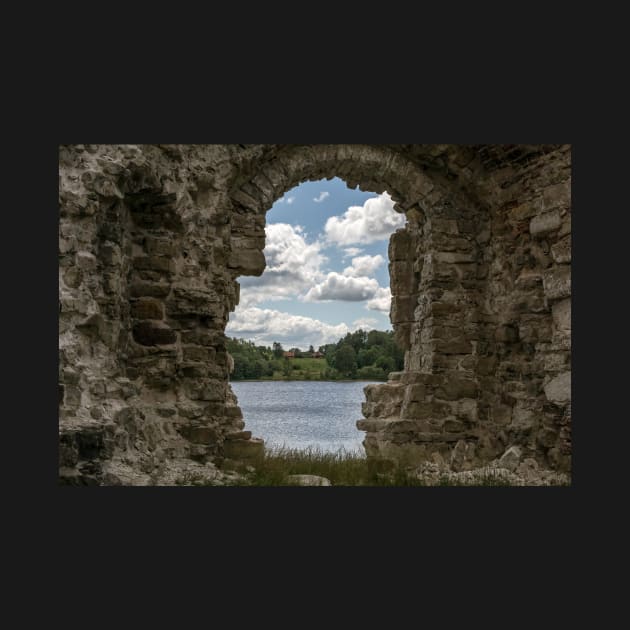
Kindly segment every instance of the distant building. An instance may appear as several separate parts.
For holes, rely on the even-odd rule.
[[[284,358],[294,358],[294,352],[290,351],[285,351],[283,354]]]
[[[313,357],[311,358],[322,358],[324,357],[323,353],[316,351],[317,352],[313,352],[311,356]]]

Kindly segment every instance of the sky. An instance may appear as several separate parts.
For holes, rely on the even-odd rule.
[[[387,192],[379,194],[349,188],[340,178],[301,183],[287,192],[273,204],[266,217],[265,272],[259,277],[241,276],[238,280],[241,286],[239,304],[230,316],[226,332],[228,336],[250,340],[259,345],[271,346],[275,340],[286,348],[295,347],[305,350],[312,344],[316,350],[320,345],[335,342],[347,333],[359,329],[391,330],[389,315],[391,296],[389,287],[388,250],[389,235],[405,224],[405,216],[393,210],[393,202]]]

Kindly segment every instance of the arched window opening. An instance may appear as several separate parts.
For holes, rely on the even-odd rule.
[[[240,276],[240,300],[227,325],[228,349],[234,360],[231,383],[244,415],[246,428],[265,440],[267,447],[314,448],[328,453],[339,449],[364,453],[362,443],[364,436],[357,428],[366,384],[386,381],[390,372],[403,369],[404,353],[396,344],[389,316],[391,299],[388,258],[388,245],[391,234],[405,225],[405,215],[394,210],[394,202],[388,192],[377,193],[350,187],[342,178],[303,182],[287,191],[273,203],[266,216],[265,269],[261,276]]]

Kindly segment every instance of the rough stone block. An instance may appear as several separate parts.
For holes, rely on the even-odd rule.
[[[168,296],[171,290],[171,285],[167,283],[143,281],[139,280],[132,283],[130,287],[130,295],[133,297],[141,297],[146,296],[159,298]]]
[[[566,331],[571,331],[571,300],[569,298],[553,304],[552,309],[552,314],[555,327],[559,330]]]
[[[70,288],[75,289],[79,287],[83,279],[83,273],[81,269],[76,266],[72,266],[65,270],[62,275],[63,281],[69,289]]]
[[[508,219],[512,222],[519,222],[534,216],[539,213],[542,207],[542,198],[537,198],[530,201],[523,203],[512,208],[507,213]]]
[[[78,450],[74,439],[70,436],[65,435],[60,435],[58,455],[60,467],[73,467],[78,463],[79,459]]]
[[[508,448],[505,452],[500,458],[498,463],[500,467],[513,471],[517,468],[520,463],[522,455],[522,452],[520,448],[516,446],[511,446],[513,447]]]
[[[537,320],[529,320],[522,322],[519,326],[519,331],[518,336],[521,341],[527,343],[532,343],[550,341],[552,337],[551,325],[551,321],[548,317]]]
[[[145,246],[148,253],[152,256],[164,256],[172,258],[176,252],[176,246],[172,240],[164,238],[146,237],[145,240]]]
[[[287,476],[286,480],[290,485],[305,486],[331,486],[330,480],[321,476],[305,474],[296,474]]]
[[[142,321],[133,326],[133,338],[139,344],[147,346],[172,344],[176,342],[177,338],[175,331],[163,323],[154,321]]]
[[[478,418],[478,403],[476,399],[462,398],[452,403],[453,411],[458,418],[471,422],[476,422]]]
[[[141,270],[154,271],[164,273],[174,273],[176,269],[174,261],[170,258],[166,257],[152,256],[141,256],[133,259],[133,265],[135,269]]]
[[[219,331],[203,329],[204,328],[198,328],[193,330],[183,331],[182,330],[181,337],[183,343],[208,346],[216,346],[220,344],[222,336]]]
[[[436,420],[441,419],[450,413],[451,410],[450,405],[436,401],[431,402],[411,402],[403,406],[401,414],[401,417],[405,419],[427,419]]]
[[[235,270],[240,275],[260,276],[264,271],[266,262],[262,249],[232,249],[228,261],[228,267]]]
[[[457,263],[470,263],[475,262],[476,259],[474,254],[469,253],[447,252],[436,252],[434,255],[434,260],[440,263],[454,264]]]
[[[389,264],[390,276],[390,283],[394,294],[413,294],[417,289],[415,272],[414,274],[412,261],[396,261]]]
[[[415,307],[417,304],[417,296],[406,296],[394,295],[391,302],[391,323],[408,322],[413,320],[413,314]]]
[[[449,302],[445,302],[435,301],[430,304],[430,312],[432,316],[437,317],[445,315],[449,315],[454,313],[458,313],[461,309],[459,305]]]
[[[510,423],[512,418],[512,407],[505,405],[499,404],[492,407],[491,416],[493,421],[498,424],[502,425],[506,425]]]
[[[571,237],[567,236],[551,246],[551,251],[554,262],[559,263],[557,264],[570,263],[571,261]]]
[[[405,393],[405,402],[422,402],[425,400],[426,392],[426,386],[423,384],[412,384],[407,387]]]
[[[221,402],[225,400],[226,383],[216,379],[210,379],[206,380],[194,379],[195,383],[191,397],[201,400],[211,402]]]
[[[185,360],[194,361],[207,362],[212,361],[215,357],[216,351],[213,347],[195,346],[183,347],[183,357]]]
[[[86,425],[81,426],[76,432],[75,439],[78,450],[79,458],[87,460],[94,459],[103,456],[106,446],[104,442],[103,429],[103,425],[97,424],[88,426]]]
[[[547,372],[555,372],[564,371],[570,367],[570,361],[571,357],[569,351],[560,351],[556,352],[552,352],[544,354],[543,363],[543,369]]]
[[[449,419],[444,422],[443,427],[444,431],[456,433],[461,433],[466,429],[466,425],[460,420]]]
[[[390,261],[406,261],[413,257],[412,247],[413,241],[411,234],[406,229],[400,229],[395,232],[392,235],[389,242],[389,257]]]
[[[119,246],[113,243],[106,243],[99,248],[99,256],[105,265],[116,266],[120,264],[121,260],[121,251]]]
[[[230,440],[224,442],[223,447],[224,456],[231,459],[241,460],[258,458],[264,455],[264,441],[259,438],[252,438],[248,440]]]
[[[558,431],[554,430],[549,427],[543,427],[540,431],[536,437],[536,442],[545,448],[549,448],[553,446],[556,442],[558,437]]]
[[[65,367],[62,372],[63,378],[63,382],[67,384],[78,384],[80,379],[80,374],[76,370],[71,367]]]
[[[436,352],[444,354],[468,354],[472,352],[472,344],[466,340],[457,341],[453,340],[450,341],[437,339],[439,340],[432,341]]]
[[[459,231],[456,219],[442,219],[434,218],[430,220],[429,229],[434,233],[446,234],[451,235],[458,235]]]
[[[569,183],[565,181],[551,186],[546,187],[543,191],[543,201],[545,208],[561,207],[563,208],[568,206],[570,202],[570,188]]]
[[[498,361],[497,357],[493,356],[486,357],[480,357],[477,362],[477,370],[480,375],[487,375],[494,374]]]
[[[79,387],[73,386],[66,386],[64,389],[64,405],[67,407],[78,407],[81,403],[81,391]]]
[[[530,430],[537,424],[540,418],[540,413],[526,401],[518,399],[512,410],[512,419],[510,427],[515,430]]]
[[[97,260],[95,256],[91,252],[81,251],[76,254],[76,263],[79,268],[86,272],[92,272],[96,270],[97,264]]]
[[[138,319],[144,319],[161,320],[164,316],[164,308],[162,302],[153,298],[148,297],[144,297],[131,303],[131,316]]]
[[[228,434],[225,439],[228,440],[247,440],[251,439],[252,435],[251,431],[239,431],[232,433]]]
[[[569,402],[571,399],[571,371],[567,371],[560,374],[547,383],[544,387],[545,394],[548,400],[557,404],[563,404]]]
[[[443,385],[436,390],[436,397],[446,400],[457,400],[461,398],[476,398],[478,391],[478,387],[476,381],[453,373],[445,375]]]
[[[521,291],[525,291],[536,290],[542,286],[542,274],[537,272],[533,272],[530,270],[525,270],[520,274],[515,283],[515,288]]]
[[[188,438],[191,442],[201,444],[210,444],[215,442],[217,438],[217,434],[216,430],[210,427],[203,427],[190,427],[188,434]]]
[[[561,224],[560,212],[557,210],[541,214],[532,218],[530,222],[530,233],[536,237],[540,237],[558,229]]]
[[[544,272],[543,277],[543,284],[546,297],[550,300],[557,300],[571,296],[571,270],[570,265],[558,265],[551,269]]]

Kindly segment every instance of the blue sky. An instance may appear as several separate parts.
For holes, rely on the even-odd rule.
[[[230,317],[226,333],[230,336],[244,338],[266,346],[278,341],[286,347],[306,348],[336,341],[340,337],[357,328],[387,330],[391,329],[389,318],[390,295],[387,248],[390,234],[405,223],[404,216],[393,211],[393,203],[387,192],[380,195],[349,188],[339,177],[334,179],[303,183],[289,191],[274,203],[266,216],[266,270],[260,278],[240,276],[241,292],[240,303]]]

